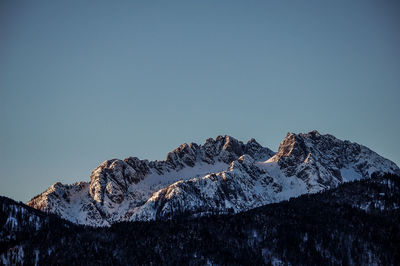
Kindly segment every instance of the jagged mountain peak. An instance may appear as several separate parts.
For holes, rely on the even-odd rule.
[[[332,135],[328,134],[320,134],[316,129],[307,133],[294,133],[288,132],[285,137],[280,144],[277,153],[269,161],[277,161],[283,157],[290,157],[295,158],[298,162],[307,160],[308,157],[316,150],[323,150],[325,151],[334,146],[352,145],[353,149],[360,150],[361,145],[347,141],[343,141],[338,139]]]
[[[185,165],[193,167],[197,161],[202,161],[206,163],[213,164],[217,161],[221,161],[228,164],[239,157],[244,154],[248,154],[255,157],[257,159],[270,157],[275,153],[267,148],[262,146],[254,139],[249,140],[246,144],[229,135],[220,135],[215,138],[210,138],[206,139],[205,143],[201,145],[194,143],[189,144],[185,143],[167,154],[166,162],[175,167],[181,168],[185,166]]]
[[[308,138],[306,137],[317,138],[321,136],[321,135],[317,130],[314,130],[310,131],[306,133],[300,133],[297,135],[305,137]],[[330,134],[325,134],[328,135]],[[293,132],[292,134],[294,134]]]
[[[343,181],[347,181],[364,177],[369,177],[375,172],[385,172],[398,173],[398,168],[396,164],[380,156],[365,146],[345,140],[341,140],[329,134],[321,134],[315,130],[310,132],[297,134],[293,133],[288,133],[281,143],[277,153],[266,162],[276,162],[287,176],[297,176],[304,180],[316,179],[313,182],[321,184],[322,188],[334,186]]]

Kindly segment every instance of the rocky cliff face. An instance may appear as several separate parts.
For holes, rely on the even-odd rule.
[[[131,157],[124,160],[113,159],[104,162],[92,172],[90,183],[82,182],[71,185],[64,185],[57,183],[27,203],[32,207],[57,214],[62,217],[73,222],[97,226],[108,225],[116,221],[164,219],[183,214],[200,215],[211,213],[239,212],[262,205],[283,200],[306,193],[313,193],[325,189],[332,188],[343,182],[370,177],[373,172],[400,173],[399,169],[395,164],[363,146],[358,144],[340,140],[330,135],[322,135],[315,131],[304,134],[287,133],[276,154],[269,149],[261,146],[253,138],[245,144],[229,136],[219,136],[215,139],[207,139],[203,146],[192,143],[182,145],[168,154],[165,161],[149,161]]]

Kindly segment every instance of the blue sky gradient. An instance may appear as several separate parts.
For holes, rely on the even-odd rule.
[[[399,164],[400,108],[400,5],[398,1],[109,1],[3,1],[0,6],[0,194],[25,202],[57,181],[65,183],[88,181],[91,171],[105,159],[135,156],[144,159],[163,159],[170,150],[185,142],[203,143],[206,138],[227,134],[244,141],[254,137],[262,144],[276,150],[287,132],[306,132],[314,129],[363,144]]]

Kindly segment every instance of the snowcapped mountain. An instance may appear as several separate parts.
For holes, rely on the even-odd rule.
[[[97,226],[108,225],[116,221],[163,219],[182,214],[199,215],[210,213],[240,212],[265,204],[282,201],[302,194],[318,192],[323,189],[332,188],[343,182],[369,177],[375,172],[400,173],[399,169],[395,164],[363,146],[358,144],[340,140],[330,135],[322,135],[315,131],[304,134],[287,133],[276,154],[269,149],[261,146],[253,138],[245,144],[229,136],[208,139],[202,146],[192,143],[182,145],[168,154],[165,161],[155,161],[151,162],[133,157],[122,160],[113,159],[104,162],[92,172],[90,182],[81,182],[71,185],[64,185],[57,183],[27,203],[29,206],[56,214],[73,222]]]
[[[41,210],[57,214],[61,217],[76,223],[99,226],[106,225],[116,221],[129,220],[133,213],[151,197],[155,192],[176,182],[226,170],[231,162],[237,159],[245,153],[261,161],[266,160],[275,154],[271,150],[262,146],[252,139],[245,144],[229,136],[218,136],[215,140],[211,138],[206,140],[205,144],[199,145],[194,143],[184,144],[167,154],[166,161],[154,161],[140,160],[135,157],[130,157],[123,160],[113,159],[104,162],[93,171],[90,178],[90,182],[79,182],[72,185],[55,184],[26,204]]]
[[[271,158],[266,161],[258,161],[246,154],[231,163],[230,167],[225,171],[175,183],[157,192],[143,205],[136,210],[131,220],[149,220],[169,218],[175,215],[189,214],[194,215],[204,213],[218,213],[230,211],[239,212],[270,203],[277,202],[308,193],[314,193],[322,190],[336,187],[340,183],[371,176],[374,172],[383,173],[399,173],[399,168],[392,162],[380,156],[364,146],[346,141],[342,141],[330,135],[320,135],[316,130],[305,134],[298,134],[288,133],[280,145],[278,152]]]

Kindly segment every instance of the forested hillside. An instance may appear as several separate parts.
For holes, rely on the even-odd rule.
[[[107,264],[125,264],[132,265],[143,264],[154,265],[167,264],[171,265],[184,264],[245,264],[249,265],[289,263],[295,265],[358,265],[363,264],[400,265],[400,177],[393,175],[386,175],[365,180],[345,183],[334,189],[310,195],[306,195],[280,203],[267,205],[239,214],[199,217],[181,217],[172,220],[147,222],[126,222],[115,224],[107,228],[98,228],[79,226],[40,212],[5,198],[0,199],[1,207],[1,262],[5,263],[46,264],[74,264],[79,263],[92,265]]]

